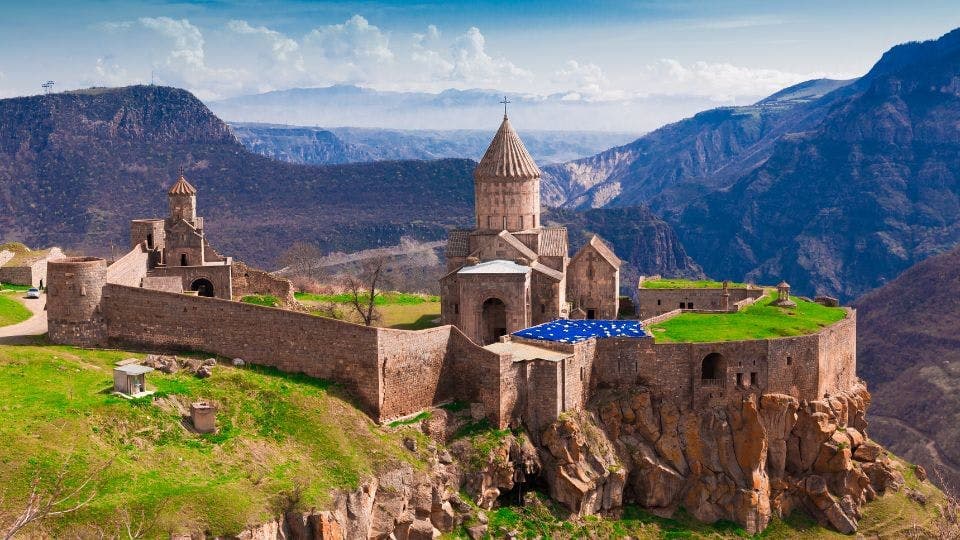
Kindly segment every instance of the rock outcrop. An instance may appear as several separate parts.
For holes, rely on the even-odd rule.
[[[723,519],[735,521],[752,534],[764,530],[773,515],[784,516],[801,507],[822,524],[848,534],[856,531],[861,506],[887,490],[899,490],[904,482],[897,463],[888,458],[882,448],[867,438],[865,412],[871,398],[865,387],[860,384],[848,392],[809,402],[799,402],[791,396],[779,394],[751,395],[725,406],[695,410],[653,396],[649,390],[640,387],[628,392],[599,394],[588,412],[566,415],[543,431],[541,457],[552,497],[578,515],[614,510],[626,500],[667,516],[682,506],[700,521],[713,522]]]

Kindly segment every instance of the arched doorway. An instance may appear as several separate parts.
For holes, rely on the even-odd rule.
[[[721,384],[723,373],[723,356],[718,353],[710,353],[702,360],[701,367],[701,383],[705,385],[717,385]]]
[[[208,279],[204,278],[200,278],[193,281],[191,285],[191,290],[198,292],[198,296],[211,297],[215,297],[213,284]]]
[[[494,343],[502,336],[507,333],[506,312],[506,307],[502,300],[495,298],[491,298],[483,302],[481,318],[481,330],[484,344]]]

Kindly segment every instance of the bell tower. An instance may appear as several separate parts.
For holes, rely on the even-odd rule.
[[[179,177],[176,183],[172,186],[168,192],[170,215],[170,219],[174,223],[182,219],[192,224],[196,221],[196,199],[197,191],[185,178],[181,167]]]
[[[475,210],[477,222],[476,227],[482,230],[505,230],[511,232],[540,228],[540,186],[541,172],[510,123],[506,111],[506,104],[510,102],[505,98],[503,102],[505,107],[504,117],[500,127],[475,170]]]

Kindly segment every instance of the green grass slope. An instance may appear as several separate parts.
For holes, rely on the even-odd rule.
[[[300,488],[303,507],[323,507],[330,502],[331,489],[356,487],[363,477],[400,460],[412,459],[394,435],[381,431],[332,385],[322,381],[261,368],[219,365],[209,379],[199,379],[187,373],[168,375],[157,372],[148,373],[147,384],[158,391],[153,397],[129,400],[111,395],[113,362],[141,354],[85,350],[39,343],[33,346],[0,346],[0,493],[6,511],[21,506],[36,475],[49,479],[68,462],[68,479],[76,483],[88,472],[110,463],[94,482],[97,494],[88,506],[45,523],[52,538],[69,533],[84,536],[131,520],[148,525],[147,537],[168,537],[171,532],[204,530],[213,535],[230,534],[278,515],[285,494]],[[207,399],[217,404],[219,433],[200,436],[188,430],[182,421],[191,400]]]
[[[23,294],[15,292],[13,293],[0,293],[0,326],[5,326],[15,324],[26,320],[30,318],[32,314],[25,306],[14,297],[15,294]]]
[[[658,342],[713,342],[775,338],[810,334],[841,320],[846,316],[845,309],[829,307],[790,296],[792,300],[798,305],[794,308],[782,308],[769,305],[774,300],[773,296],[767,296],[738,313],[707,314],[701,313],[684,313],[658,324],[652,325],[650,329]]]

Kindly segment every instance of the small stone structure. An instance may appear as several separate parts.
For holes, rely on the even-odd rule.
[[[146,390],[145,374],[154,371],[153,368],[139,364],[128,364],[115,367],[113,372],[114,384],[114,391],[126,397],[136,398],[146,396],[154,392]]]
[[[64,257],[62,250],[57,247],[41,250],[26,250],[18,252],[0,249],[0,282],[30,287],[44,288],[47,283],[47,267],[48,261],[60,259]]]
[[[753,301],[763,296],[764,290],[760,287],[751,286],[741,287],[730,287],[729,282],[725,280],[721,287],[705,288],[682,287],[678,288],[644,288],[644,282],[651,278],[645,276],[640,278],[638,288],[638,316],[642,321],[665,314],[677,309],[686,310],[731,312],[739,310],[739,305],[746,301]]]
[[[791,307],[796,307],[796,303],[790,299],[790,285],[785,281],[783,281],[777,285],[777,298],[770,304],[774,306],[790,308]]]
[[[191,422],[195,430],[199,433],[212,433],[216,431],[216,408],[210,403],[206,401],[191,402],[190,411]]]

